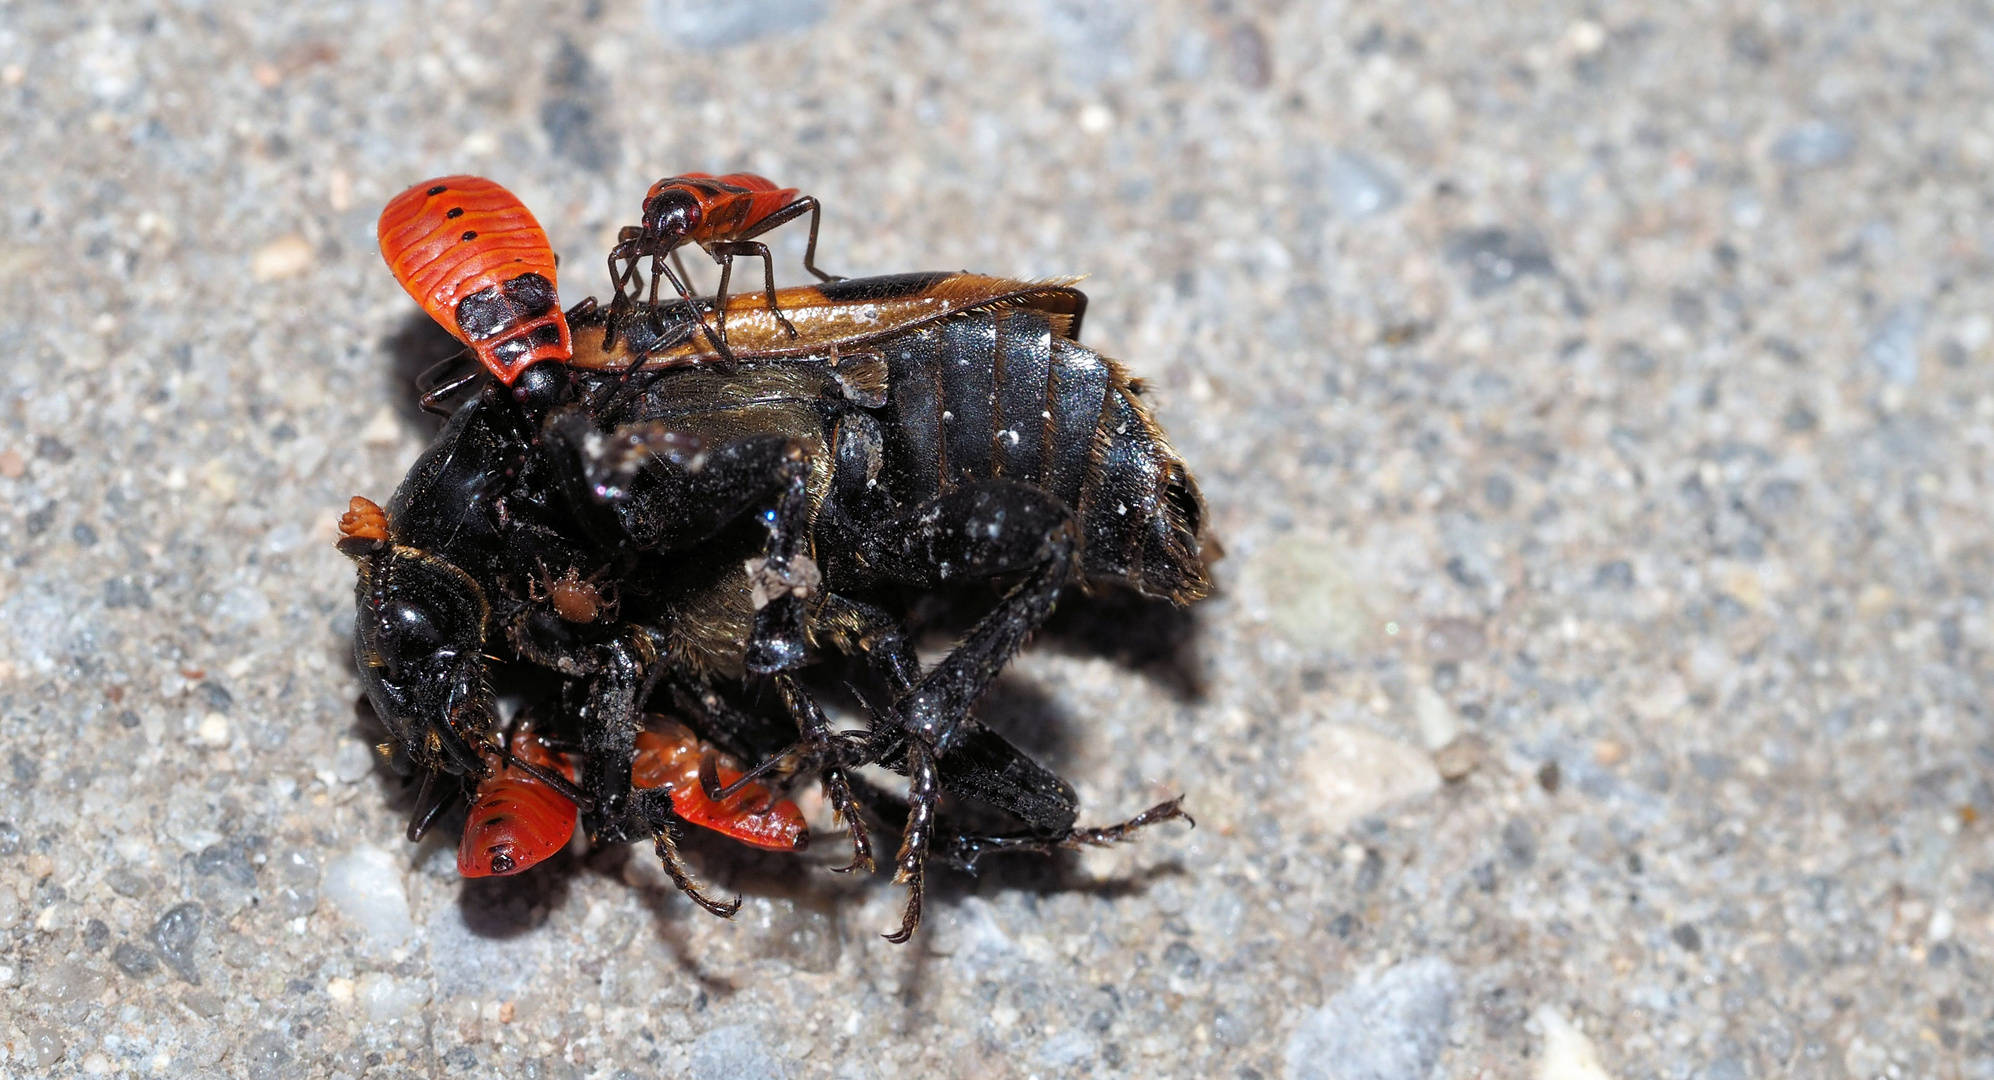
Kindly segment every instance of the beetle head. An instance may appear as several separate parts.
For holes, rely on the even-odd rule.
[[[361,556],[356,603],[355,651],[363,685],[373,707],[397,743],[396,758],[418,769],[482,777],[488,768],[481,751],[492,728],[493,706],[483,647],[490,609],[483,590],[469,574],[442,557],[402,545],[385,545]]]

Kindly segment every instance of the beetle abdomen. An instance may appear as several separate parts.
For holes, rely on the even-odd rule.
[[[1001,476],[1039,486],[1071,508],[1085,535],[1083,565],[1090,576],[1124,581],[1147,593],[1187,603],[1210,589],[1201,549],[1204,511],[1194,480],[1138,397],[1138,386],[1120,366],[1063,335],[1064,324],[1041,310],[1014,309],[970,313],[884,343],[889,369],[885,479],[889,490],[902,504],[920,503],[965,480]]]

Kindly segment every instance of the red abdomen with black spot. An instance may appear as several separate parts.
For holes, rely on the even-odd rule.
[[[554,254],[544,230],[518,197],[494,182],[475,176],[450,176],[415,184],[389,202],[378,222],[380,252],[397,279],[430,316],[474,350],[484,367],[508,387],[524,369],[543,359],[566,363],[572,355],[569,327],[558,303]]]
[[[505,876],[518,873],[554,855],[570,842],[577,824],[577,805],[548,782],[510,765],[495,770],[491,778],[480,784],[470,810],[458,854],[458,868],[463,877]],[[524,727],[512,736],[512,755],[546,771],[573,778],[574,771],[564,758],[546,747]]]

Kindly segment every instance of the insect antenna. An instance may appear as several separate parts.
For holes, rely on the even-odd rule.
[[[769,772],[787,757],[797,751],[801,744],[797,744],[770,757],[750,771],[725,786],[720,785],[718,778],[717,755],[710,749],[701,755],[698,774],[703,793],[713,802],[722,802],[744,789]],[[768,805],[773,805],[774,793],[770,792],[770,802],[759,809],[746,812],[759,814],[766,811]]]
[[[593,810],[596,802],[573,782],[556,772],[550,771],[515,755],[508,748],[501,752],[506,766],[519,769],[553,788],[585,810]]]

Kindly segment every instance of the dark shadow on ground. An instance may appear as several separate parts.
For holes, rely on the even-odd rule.
[[[423,411],[419,403],[421,392],[417,383],[425,373],[438,364],[466,351],[464,346],[425,313],[415,309],[403,319],[381,341],[381,347],[388,360],[385,371],[386,397],[400,418],[426,440],[442,427],[443,418]],[[460,372],[452,368],[453,375],[471,370],[466,365]],[[450,399],[453,403],[464,400],[463,394]]]
[[[1094,583],[1086,588],[1075,586],[1063,591],[1055,611],[1026,648],[1051,648],[1071,655],[1103,657],[1156,681],[1181,701],[1196,702],[1205,696],[1204,663],[1196,645],[1201,635],[1197,606],[1186,608],[1115,583]],[[1000,580],[907,595],[908,625],[926,647],[944,647],[960,639],[995,605],[1009,582]]]
[[[584,866],[570,848],[523,872],[509,876],[461,879],[458,904],[465,925],[472,934],[483,938],[508,939],[530,932],[546,921],[548,914],[566,904],[572,879]]]
[[[1180,607],[1164,599],[1148,597],[1124,586],[1096,585],[1091,592],[1069,588],[1037,638],[1047,646],[1076,655],[1104,657],[1155,680],[1183,702],[1201,701],[1205,695],[1204,664],[1197,647],[1200,635],[1198,608]]]

